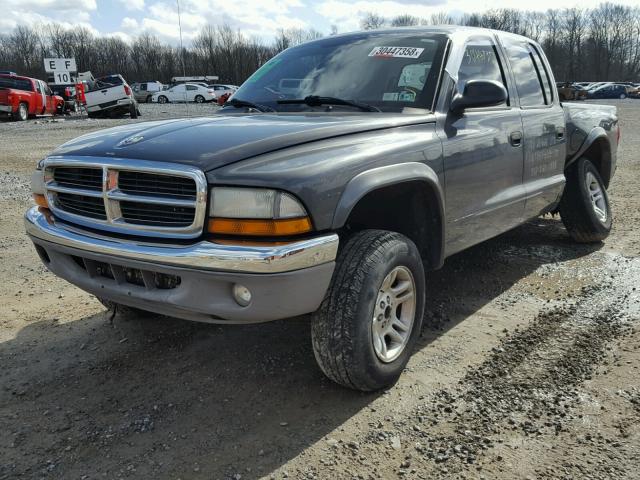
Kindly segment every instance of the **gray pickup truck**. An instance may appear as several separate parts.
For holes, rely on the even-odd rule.
[[[426,27],[352,33],[317,40],[283,51],[255,72],[218,113],[211,117],[142,123],[91,133],[64,144],[40,162],[31,182],[37,205],[26,212],[26,229],[45,265],[56,274],[98,297],[107,306],[133,312],[139,309],[197,321],[225,324],[261,322],[311,313],[312,344],[318,364],[329,378],[347,387],[370,392],[394,383],[407,363],[424,319],[426,271],[440,268],[447,257],[546,213],[558,211],[570,236],[577,242],[601,242],[611,230],[612,218],[606,190],[615,169],[619,128],[614,106],[560,104],[551,68],[538,44],[526,38],[502,32],[471,28]]]

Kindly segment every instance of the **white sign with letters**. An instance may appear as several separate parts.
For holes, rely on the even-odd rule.
[[[46,73],[68,72],[77,72],[75,58],[44,58],[44,65]]]

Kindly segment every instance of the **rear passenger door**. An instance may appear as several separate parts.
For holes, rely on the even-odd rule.
[[[564,166],[566,155],[565,123],[564,112],[557,97],[554,80],[547,62],[538,45],[521,37],[506,35],[500,38],[506,53],[520,101],[520,105],[524,135],[523,143],[524,151],[524,172],[523,181],[527,198],[525,204],[525,218],[532,218],[548,211],[558,199],[565,183]]]
[[[461,94],[468,80],[493,80],[504,84],[509,96],[505,103],[494,107],[466,109],[462,114],[448,112],[444,127],[443,150],[444,157],[447,235],[447,255],[451,254],[506,231],[522,222],[525,197],[522,182],[523,173],[522,128],[520,112],[514,87],[506,75],[506,69],[493,35],[473,36],[466,41],[461,61],[452,59],[447,68],[455,74],[457,81],[454,88]]]

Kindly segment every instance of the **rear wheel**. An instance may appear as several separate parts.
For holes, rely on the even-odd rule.
[[[25,102],[21,102],[18,107],[18,109],[14,114],[14,119],[18,120],[19,121],[25,121],[28,119],[29,115],[28,110],[28,106]]]
[[[145,103],[151,103],[152,99],[152,96],[150,95],[148,95],[145,100]]]
[[[138,111],[137,107],[133,102],[130,107],[130,116],[132,119],[136,119],[138,116]]]
[[[205,102],[205,98],[201,95],[197,95],[195,98],[195,102],[198,103],[203,103]]]
[[[619,97],[620,99],[624,99],[628,96],[627,95],[623,93],[622,94],[621,93]]]
[[[348,240],[340,252],[332,281],[321,307],[312,317],[312,340],[315,357],[321,369],[330,379],[343,386],[363,391],[373,391],[392,385],[399,377],[408,361],[421,329],[424,306],[425,279],[422,259],[413,241],[398,233],[380,230],[366,230],[356,234]]]
[[[586,243],[598,242],[603,240],[609,235],[612,225],[612,215],[607,192],[603,181],[598,171],[591,161],[585,158],[580,158],[567,170],[567,184],[558,208],[562,221],[571,237],[577,242]]]

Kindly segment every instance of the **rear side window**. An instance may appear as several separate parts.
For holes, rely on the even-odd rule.
[[[28,80],[19,78],[11,77],[0,77],[0,88],[7,88],[26,91],[33,91],[32,83]]]
[[[545,98],[541,81],[532,53],[528,44],[517,40],[507,38],[504,40],[506,53],[512,68],[520,101],[521,107],[545,106]]]
[[[458,72],[458,81],[457,86],[458,92],[463,92],[466,84],[469,80],[492,80],[501,83],[508,91],[503,71],[499,61],[495,46],[488,42],[471,43],[466,46],[461,65]]]
[[[198,90],[198,87],[194,85],[188,85],[187,84],[186,89],[190,91]]]
[[[530,47],[534,61],[538,74],[542,81],[545,97],[545,103],[549,106],[553,101],[553,91],[550,86],[551,84],[549,74],[545,65],[543,61],[540,53],[534,45],[530,44],[529,48]]]

